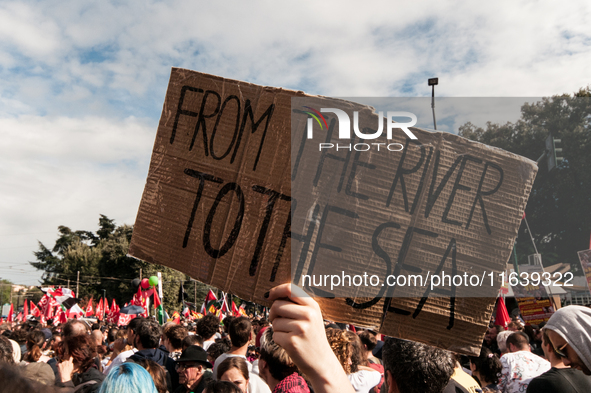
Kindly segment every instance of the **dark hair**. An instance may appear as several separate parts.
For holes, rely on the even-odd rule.
[[[206,386],[205,391],[208,393],[242,393],[239,387],[232,383],[233,382],[215,380],[211,380]]]
[[[13,352],[13,348],[12,344],[8,338],[2,335],[0,335],[0,364],[6,363],[13,364],[14,364]]]
[[[269,367],[269,371],[272,377],[277,380],[280,381],[299,370],[293,362],[288,353],[284,349],[274,342],[273,337],[273,328],[269,327],[264,332],[261,339],[260,355],[260,359],[265,361]]]
[[[26,342],[27,352],[22,359],[28,362],[37,362],[42,355],[41,349],[45,342],[45,337],[44,333],[39,330],[34,330],[29,332],[27,336]]]
[[[241,347],[245,345],[249,342],[251,336],[252,326],[250,320],[245,316],[234,319],[230,324],[229,329],[229,333],[232,346],[237,347]]]
[[[134,361],[139,365],[148,371],[154,382],[155,386],[159,393],[167,393],[166,373],[166,369],[154,361],[146,358],[142,358]]]
[[[377,345],[377,338],[375,334],[369,331],[364,331],[358,334],[360,341],[365,347],[367,351],[373,351],[373,350]]]
[[[138,326],[136,330],[136,334],[140,340],[141,344],[144,349],[158,348],[160,340],[162,334],[160,325],[155,321],[146,319]]]
[[[119,329],[115,328],[110,328],[107,335],[107,342],[110,343],[114,342],[117,338],[117,335],[119,331]]]
[[[94,364],[94,359],[97,355],[96,348],[96,342],[88,335],[76,335],[78,336],[67,337],[59,344],[58,353],[61,359],[67,359],[66,352],[72,356],[74,363],[78,365],[80,372],[84,372]]]
[[[10,334],[9,338],[15,341],[19,344],[24,344],[26,341],[27,336],[27,332],[24,330],[18,329],[20,330],[15,330]]]
[[[507,338],[506,343],[506,347],[510,349],[510,344],[512,344],[517,348],[520,350],[523,350],[529,347],[529,340],[528,335],[522,332],[516,332],[514,333],[513,333]]]
[[[248,368],[247,361],[241,357],[233,356],[227,358],[222,362],[218,365],[216,378],[219,380],[225,372],[233,368],[238,369],[246,380],[249,380],[249,373]]]
[[[498,384],[502,369],[502,365],[497,355],[492,353],[489,348],[483,347],[478,357],[469,357],[471,363],[476,367],[476,371],[480,373],[485,380],[486,381],[479,381],[483,384],[486,382],[491,383]]]
[[[137,329],[146,319],[142,317],[136,317],[130,321],[127,327],[128,332],[130,330],[131,330],[135,332]]]
[[[229,315],[223,319],[224,331],[229,334],[229,328],[232,322],[233,321],[237,318],[236,317]]]
[[[211,338],[218,331],[219,325],[219,318],[212,314],[207,314],[202,318],[198,320],[197,325],[197,330],[198,334],[206,340]]]
[[[175,325],[165,330],[164,335],[169,341],[171,345],[174,349],[182,349],[182,344],[185,337],[188,336],[188,332],[186,328],[179,325]]]
[[[228,346],[223,343],[212,343],[207,350],[207,354],[213,358],[214,360],[218,358],[221,355],[226,352],[230,349]]]
[[[406,393],[439,392],[443,390],[448,383],[451,376],[454,370],[454,362],[448,352],[441,349],[436,348],[420,343],[392,338],[388,338],[385,342],[383,348],[383,360],[385,372],[389,370],[399,390]]]
[[[187,335],[182,341],[182,348],[183,350],[187,348],[188,346],[193,345],[203,346],[203,339],[201,336],[197,335]]]

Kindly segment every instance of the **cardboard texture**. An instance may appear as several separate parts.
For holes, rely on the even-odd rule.
[[[392,141],[405,145],[405,153],[369,152],[358,155],[346,151],[332,152],[337,159],[326,159],[321,170],[316,138],[303,145],[307,115],[298,112],[300,98],[319,108],[345,106],[348,112],[359,111],[361,121],[377,125],[377,116],[366,106],[325,97],[312,97],[300,92],[260,86],[181,69],[173,68],[157,133],[150,168],[129,252],[138,259],[173,267],[201,281],[260,304],[268,304],[263,294],[280,283],[291,282],[302,284],[302,274],[375,274],[383,280],[389,274],[434,274],[438,268],[451,271],[454,256],[457,274],[492,273],[488,287],[426,293],[426,286],[399,288],[376,286],[343,287],[330,292],[330,286],[307,287],[309,292],[331,293],[340,297],[318,299],[326,319],[376,328],[384,334],[423,342],[462,353],[478,353],[501,283],[499,274],[506,266],[537,168],[530,160],[447,133],[433,133],[412,128],[421,144],[410,142],[404,133],[395,131]],[[352,214],[333,209],[321,235],[317,231],[329,204]],[[341,250],[323,248],[321,244],[338,244]]]

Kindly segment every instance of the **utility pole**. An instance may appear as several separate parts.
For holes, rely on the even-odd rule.
[[[67,288],[70,289],[70,279],[68,279],[67,282]]]
[[[432,86],[432,100],[431,104],[433,115],[434,129],[437,130],[436,125],[435,111],[434,94],[434,89],[435,85],[438,85],[438,78],[429,78],[428,81],[428,85],[431,86]]]
[[[76,296],[80,297],[79,296],[79,281],[80,273],[81,272],[77,271],[77,277],[76,292]]]

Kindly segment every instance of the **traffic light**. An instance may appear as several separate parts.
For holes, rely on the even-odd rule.
[[[550,171],[560,164],[564,159],[562,155],[562,147],[557,147],[561,145],[561,139],[553,138],[550,134],[546,140],[546,150],[548,166],[548,171]]]

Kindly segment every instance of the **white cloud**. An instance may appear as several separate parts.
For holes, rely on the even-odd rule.
[[[125,2],[63,0],[59,2],[5,1],[0,4],[0,126],[0,171],[3,181],[0,233],[46,233],[53,242],[57,224],[92,230],[100,213],[132,223],[143,187],[154,136],[171,67],[178,66],[255,83],[304,90],[310,93],[337,96],[429,96],[426,78],[438,76],[437,96],[543,96],[572,92],[590,83],[588,67],[591,63],[590,4],[585,0],[562,2],[558,7],[554,1],[503,1],[492,3],[457,1],[392,2],[380,1],[362,5],[358,2],[271,2],[267,1],[223,3],[180,0],[165,2],[132,0]],[[8,255],[0,243],[0,263]]]

